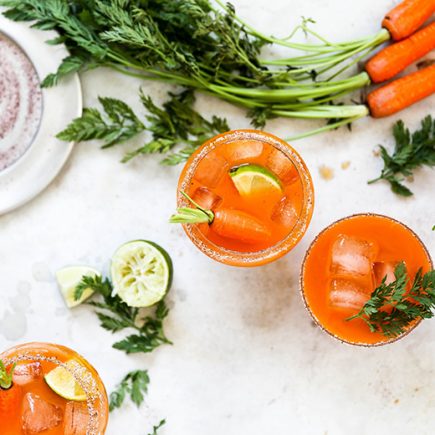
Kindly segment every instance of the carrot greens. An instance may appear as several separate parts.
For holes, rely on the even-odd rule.
[[[429,115],[421,121],[421,128],[411,134],[409,130],[400,119],[393,127],[393,134],[395,141],[395,148],[393,153],[389,154],[387,150],[384,146],[380,145],[381,156],[384,163],[384,167],[379,177],[368,182],[370,184],[382,180],[388,181],[391,186],[391,190],[396,194],[407,197],[413,195],[412,191],[402,183],[406,178],[413,176],[413,170],[424,166],[435,167],[435,120]]]
[[[138,148],[126,153],[122,162],[127,162],[139,155],[157,153],[166,155],[161,164],[174,165],[187,159],[193,151],[210,137],[229,130],[229,127],[225,119],[214,116],[209,120],[200,115],[193,107],[195,100],[194,92],[189,89],[179,93],[169,93],[170,97],[161,108],[154,104],[153,100],[140,91],[140,98],[143,106],[147,113],[141,120],[127,104],[118,99],[103,97],[98,98],[105,114],[94,108],[85,108],[81,117],[74,120],[61,132],[57,136],[60,140],[71,141],[82,141],[98,139],[103,141],[102,148],[108,148],[146,132],[151,133],[151,138]],[[178,150],[174,150],[177,146]]]
[[[421,268],[417,273],[410,289],[408,290],[409,279],[405,264],[402,262],[397,265],[395,269],[395,280],[387,285],[385,277],[380,285],[371,293],[371,297],[357,314],[347,319],[348,321],[359,318],[365,322],[372,332],[380,332],[387,337],[393,338],[398,336],[405,332],[407,327],[412,323],[420,319],[430,318],[434,316],[435,302],[435,271],[433,270],[423,275]]]
[[[44,30],[56,30],[61,36],[50,41],[51,44],[64,43],[71,53],[54,73],[50,74],[43,82],[43,86],[51,86],[70,73],[103,66],[146,80],[155,80],[190,88],[222,99],[247,109],[255,125],[264,125],[267,119],[278,116],[315,119],[338,119],[336,122],[314,131],[314,133],[335,128],[368,114],[366,106],[343,105],[339,106],[330,104],[343,96],[368,84],[370,80],[365,72],[343,79],[337,77],[366,54],[390,38],[386,29],[368,38],[342,43],[333,43],[310,29],[311,21],[307,18],[296,28],[316,41],[303,43],[293,41],[294,32],[284,39],[263,34],[245,22],[237,15],[233,6],[220,0],[214,2],[207,0],[149,0],[145,2],[137,0],[98,0],[90,2],[79,0],[0,0],[0,5],[7,6],[4,15],[15,21],[31,21],[34,27]],[[267,45],[275,45],[288,49],[296,50],[296,54],[278,59],[266,59],[262,49]]]
[[[76,288],[75,293],[75,299],[78,300],[86,289],[91,289],[103,299],[100,301],[90,301],[88,303],[97,309],[96,313],[100,321],[100,325],[105,329],[114,333],[126,329],[134,330],[134,333],[113,344],[113,348],[124,351],[128,354],[133,353],[149,353],[161,345],[166,344],[172,344],[170,340],[165,335],[163,327],[163,321],[167,316],[169,311],[163,299],[157,304],[153,315],[143,315],[140,309],[128,306],[118,295],[113,295],[113,286],[109,279],[104,279],[99,276],[85,276]]]

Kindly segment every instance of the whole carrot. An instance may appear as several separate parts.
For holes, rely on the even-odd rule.
[[[373,91],[368,95],[367,100],[371,116],[378,118],[388,116],[397,112],[419,101],[435,92],[435,65],[432,65],[394,81]]]
[[[196,208],[182,207],[177,209],[177,213],[170,218],[170,223],[194,224],[203,223],[207,223],[220,236],[237,240],[249,243],[253,243],[265,241],[272,235],[267,227],[257,218],[245,212],[239,210],[222,208],[215,211],[210,210],[202,207],[185,193],[181,192]]]
[[[379,83],[385,81],[393,77],[410,65],[415,61],[419,59],[435,48],[435,22],[434,22],[415,33],[408,38],[386,47],[368,61],[365,68],[373,83]]]
[[[417,30],[435,11],[435,0],[405,0],[386,14],[382,22],[382,26],[386,28],[390,32],[392,39],[396,41],[401,40],[409,36]]]

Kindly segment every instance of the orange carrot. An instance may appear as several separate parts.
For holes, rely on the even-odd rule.
[[[429,25],[414,34],[408,38],[388,46],[370,59],[367,63],[365,68],[373,83],[379,83],[385,81],[393,77],[410,65],[415,61],[419,59],[435,48],[435,21]]]
[[[432,65],[394,81],[371,92],[368,96],[367,101],[370,111],[371,116],[378,118],[388,116],[397,112],[419,101],[435,92],[435,65]]]
[[[266,241],[272,235],[268,229],[260,220],[249,214],[239,210],[229,209],[220,209],[215,212],[214,220],[211,224],[211,226],[216,233],[220,236],[243,241],[248,243],[252,243]]]
[[[381,25],[388,30],[395,41],[401,40],[409,36],[417,30],[435,11],[435,0],[405,0],[389,12],[384,18]]]

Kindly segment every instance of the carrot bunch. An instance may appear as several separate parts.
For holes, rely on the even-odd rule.
[[[435,21],[418,31],[423,23],[430,18],[435,11],[435,0],[405,0],[386,15],[382,23],[383,27],[388,30],[394,43],[386,47],[368,61],[365,67],[372,83],[382,83],[394,77],[423,56],[435,49]],[[368,95],[367,102],[371,116],[378,118],[391,115],[419,101],[435,92],[435,64],[393,81],[373,91]]]

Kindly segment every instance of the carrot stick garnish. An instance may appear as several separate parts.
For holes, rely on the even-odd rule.
[[[170,223],[194,224],[203,223],[208,223],[213,231],[220,236],[249,243],[255,243],[265,241],[269,239],[271,234],[267,227],[257,218],[243,211],[232,209],[225,209],[221,208],[216,211],[205,209],[198,204],[185,193],[181,192],[182,195],[195,206],[195,208],[183,207],[177,209],[177,214],[170,217]]]
[[[397,112],[421,100],[435,92],[435,65],[432,65],[394,81],[371,92],[368,96],[367,101],[370,111],[371,117],[378,118],[388,116]]]
[[[366,69],[373,83],[379,83],[390,79],[399,73],[414,62],[428,53],[435,48],[435,21],[408,38],[388,46],[373,57],[366,63]]]
[[[435,0],[405,0],[385,15],[381,25],[388,30],[395,41],[401,40],[409,36],[417,30],[435,11]]]

